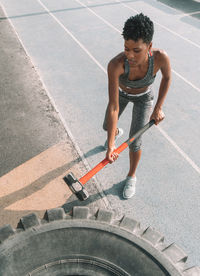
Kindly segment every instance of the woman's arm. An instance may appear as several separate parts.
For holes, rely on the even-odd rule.
[[[119,109],[119,68],[118,70],[119,65],[113,60],[111,60],[108,65],[107,72],[108,70],[108,80],[109,100],[108,106],[107,121],[108,149],[106,155],[107,159],[111,162],[115,161],[117,159],[118,155],[118,154],[112,152],[115,150],[115,136],[117,128],[118,117]]]
[[[162,107],[168,91],[171,81],[171,70],[170,61],[168,55],[164,52],[160,52],[158,53],[159,65],[162,75],[162,77],[160,85],[159,90],[157,101],[150,119],[154,119],[156,125],[161,121],[163,120],[165,116],[163,110],[162,112]]]

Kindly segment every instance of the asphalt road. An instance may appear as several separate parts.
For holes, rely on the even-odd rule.
[[[7,20],[0,20],[0,99],[0,181],[0,226],[10,224],[15,228],[20,218],[34,211],[40,218],[44,217],[45,210],[62,206],[68,211],[72,208],[74,202],[78,205],[77,199],[71,192],[63,180],[63,176],[72,171],[78,178],[87,172],[87,164],[82,161],[79,150],[73,142],[73,138],[70,132],[66,130],[57,111],[53,105],[39,76],[33,64],[27,55],[13,28]],[[101,207],[106,209],[107,205],[101,197],[93,181],[87,183],[87,189],[92,193],[96,194],[95,201],[88,204],[94,209]],[[0,7],[0,17],[5,19],[5,15]]]
[[[106,155],[102,148],[106,135],[102,129],[102,123],[107,102],[107,84],[106,67],[109,60],[119,52],[123,50],[123,44],[121,33],[124,21],[131,15],[141,12],[150,16],[155,24],[155,33],[153,46],[166,50],[170,57],[173,71],[173,81],[164,108],[166,119],[159,127],[153,127],[144,136],[144,147],[143,156],[137,172],[137,192],[134,198],[130,200],[123,200],[121,195],[122,187],[122,182],[128,170],[128,152],[124,152],[116,163],[106,168],[99,173],[96,178],[98,185],[103,191],[106,204],[118,214],[124,213],[139,220],[144,225],[151,225],[164,234],[169,243],[174,241],[188,253],[190,263],[196,265],[200,263],[199,251],[200,241],[199,233],[200,207],[199,199],[200,195],[199,139],[200,135],[199,115],[200,81],[199,77],[200,49],[200,5],[198,1],[183,1],[180,7],[179,1],[105,1],[101,0],[93,1],[82,0],[60,1],[21,0],[20,3],[9,0],[0,0],[21,42],[37,71],[62,122],[73,138],[73,142],[83,155],[83,159],[92,167],[98,163]],[[126,139],[129,131],[131,105],[120,119],[119,125],[125,129],[124,139]],[[155,97],[158,90],[160,75],[158,74],[154,87]],[[90,201],[96,202],[96,195],[94,194]]]

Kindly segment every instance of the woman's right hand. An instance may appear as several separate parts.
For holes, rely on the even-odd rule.
[[[114,145],[113,147],[109,148],[108,149],[106,155],[107,160],[108,158],[109,163],[112,163],[117,160],[117,159],[119,155],[118,153],[114,152],[116,148]]]

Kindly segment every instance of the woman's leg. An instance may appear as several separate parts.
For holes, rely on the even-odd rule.
[[[142,152],[141,147],[142,142],[141,140],[141,136],[135,140],[129,147],[130,149],[129,154],[130,162],[130,166],[129,170],[128,175],[125,181],[125,185],[123,191],[123,196],[126,200],[127,199],[131,198],[135,193],[136,187],[136,171],[139,161],[140,161]],[[139,99],[135,99],[133,108],[132,117],[131,127],[130,130],[129,137],[131,137],[148,122],[151,113],[153,102],[152,100],[148,100],[147,96]],[[147,97],[146,101],[141,99],[146,99]]]
[[[141,158],[142,151],[141,149],[139,150],[135,152],[134,152],[130,150],[129,149],[129,154],[130,166],[128,176],[133,177],[135,177],[137,167],[139,162]]]
[[[136,101],[134,104],[132,114],[132,119],[129,137],[131,137],[146,124],[149,120],[150,115],[152,111],[153,101],[154,100],[149,100],[147,101]],[[141,158],[142,151],[141,148],[142,142],[142,138],[141,136],[135,140],[129,147],[130,149],[129,153],[130,163],[130,167],[128,175],[133,177],[135,176],[137,167]]]

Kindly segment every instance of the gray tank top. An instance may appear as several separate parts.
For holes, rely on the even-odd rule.
[[[135,80],[130,80],[128,79],[129,73],[129,64],[127,59],[125,59],[125,69],[124,74],[120,75],[119,78],[119,83],[127,87],[134,88],[140,88],[151,85],[154,81],[156,76],[153,76],[154,62],[154,57],[151,53],[149,54],[148,55],[148,63],[149,61],[148,69],[147,73],[143,79]]]

